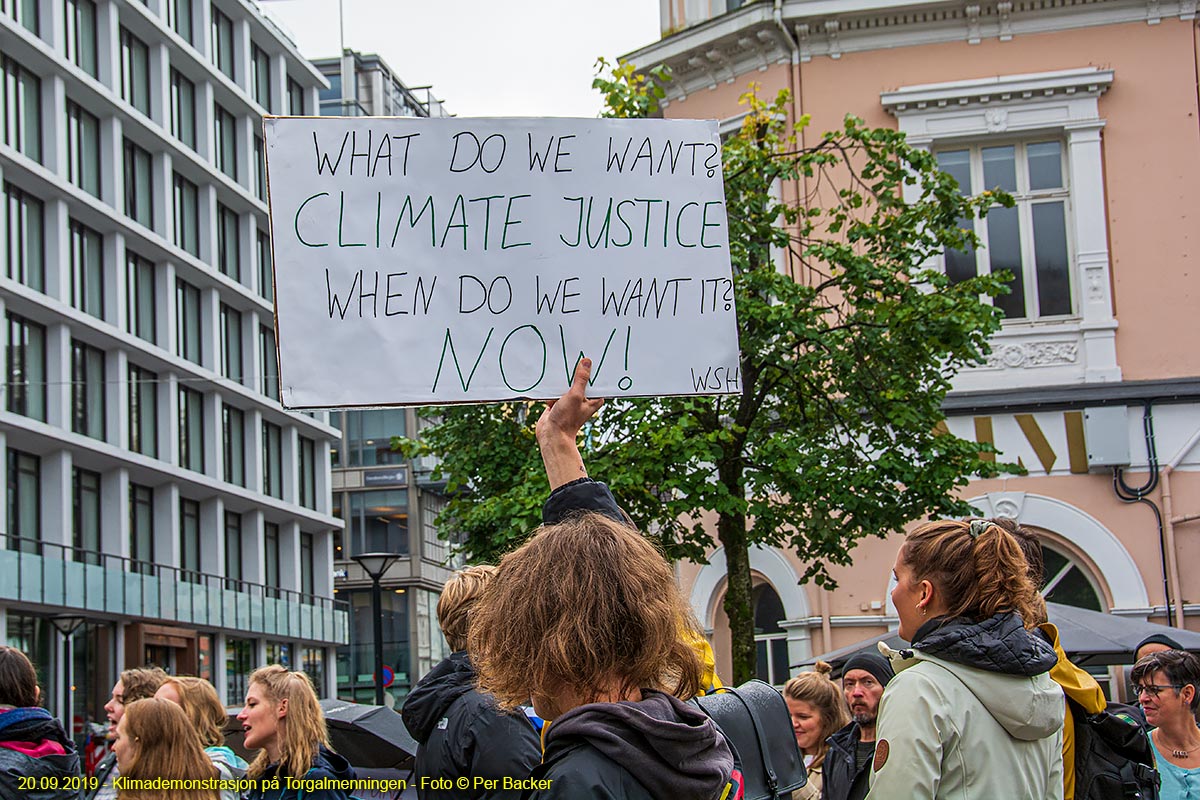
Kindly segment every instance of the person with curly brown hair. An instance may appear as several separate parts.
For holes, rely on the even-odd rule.
[[[540,800],[590,797],[617,800],[716,800],[729,791],[735,760],[722,734],[701,710],[682,702],[700,692],[705,666],[690,641],[703,636],[676,584],[672,566],[637,530],[604,514],[579,509],[558,523],[542,526],[527,543],[503,558],[473,613],[467,643],[483,689],[495,696],[502,708],[513,709],[532,699],[535,713],[547,720],[543,761],[520,788]],[[603,402],[585,397],[591,362],[585,358],[576,370],[571,389],[547,409],[537,424],[538,440],[553,488],[587,476],[575,442],[578,431]]]
[[[122,672],[112,689],[110,701],[103,706],[110,724],[109,738],[114,737],[126,706],[138,700],[153,697],[158,688],[169,675],[159,667],[128,668]],[[94,771],[94,776],[97,781],[96,788],[89,793],[87,800],[114,800],[116,793],[115,782],[120,773],[115,753],[109,752],[97,765]]]

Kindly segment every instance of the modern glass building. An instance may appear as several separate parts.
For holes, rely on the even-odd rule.
[[[0,171],[5,212],[0,219],[5,265],[0,284],[5,383],[0,412],[0,468],[8,492],[0,548],[0,633],[36,660],[49,707],[82,739],[90,722],[102,721],[110,688],[122,668],[151,664],[211,679],[229,703],[241,702],[250,670],[272,661],[307,670],[324,696],[335,691],[335,648],[348,640],[348,615],[333,593],[334,540],[342,525],[330,504],[330,451],[342,434],[316,417],[287,413],[279,406],[261,115],[266,113],[315,114],[324,79],[252,4],[243,0],[0,0],[3,119]]]
[[[452,568],[446,542],[438,539],[433,521],[444,505],[436,487],[428,481],[429,465],[409,461],[390,449],[391,437],[415,434],[422,423],[414,409],[399,409],[330,411],[330,424],[342,433],[332,452],[333,513],[344,521],[344,529],[334,533],[337,598],[350,604],[350,644],[338,649],[338,697],[372,703],[375,695],[371,580],[350,557],[364,552],[389,552],[402,556],[383,577],[383,662],[393,670],[395,682],[384,691],[391,701],[401,701],[418,679],[448,653],[435,616],[439,593]],[[442,117],[449,115],[428,87],[410,88],[377,56],[346,50],[341,58],[316,59],[313,63],[329,82],[329,88],[320,92],[321,115]]]

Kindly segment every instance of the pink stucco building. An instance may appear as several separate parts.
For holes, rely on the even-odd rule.
[[[1018,204],[976,225],[986,248],[939,259],[942,267],[962,275],[1005,265],[1019,275],[988,364],[959,374],[946,406],[950,429],[961,436],[995,443],[1006,460],[1024,463],[1028,476],[972,482],[965,493],[985,515],[1012,516],[1044,537],[1051,599],[1200,630],[1200,369],[1197,244],[1200,237],[1200,35],[1196,0],[1035,0],[963,2],[892,0],[661,0],[663,39],[627,56],[642,69],[666,63],[673,72],[663,112],[666,117],[714,118],[733,128],[743,111],[736,99],[754,81],[766,97],[785,87],[792,91],[791,116],[812,115],[808,138],[838,126],[846,113],[904,131],[974,192],[999,184],[1013,192]],[[760,636],[760,672],[780,683],[788,665],[895,626],[888,579],[899,536],[859,543],[852,568],[833,570],[841,588],[831,592],[796,583],[803,570],[800,554],[769,549],[752,552]],[[724,557],[717,549],[706,566],[682,565],[681,580],[703,625],[712,630],[719,668],[728,671],[728,628],[722,612]],[[1114,489],[1114,467],[1123,467],[1126,486],[1145,489],[1145,502],[1125,502]]]

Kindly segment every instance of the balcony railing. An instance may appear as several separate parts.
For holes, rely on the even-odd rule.
[[[0,550],[0,599],[56,606],[247,633],[341,644],[348,643],[348,604],[334,599],[126,557],[9,535]]]

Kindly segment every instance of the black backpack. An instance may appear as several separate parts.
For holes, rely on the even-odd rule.
[[[1074,722],[1075,799],[1080,800],[1158,800],[1160,779],[1144,719],[1139,709],[1117,703],[1109,703],[1106,709],[1096,714],[1090,714],[1068,697],[1067,703]]]
[[[804,764],[793,733],[786,703],[778,690],[761,680],[751,680],[736,688],[727,687],[689,701],[698,707],[715,722],[733,751],[736,768],[742,773],[745,800],[775,800],[791,797],[791,792],[804,786],[807,780]]]

